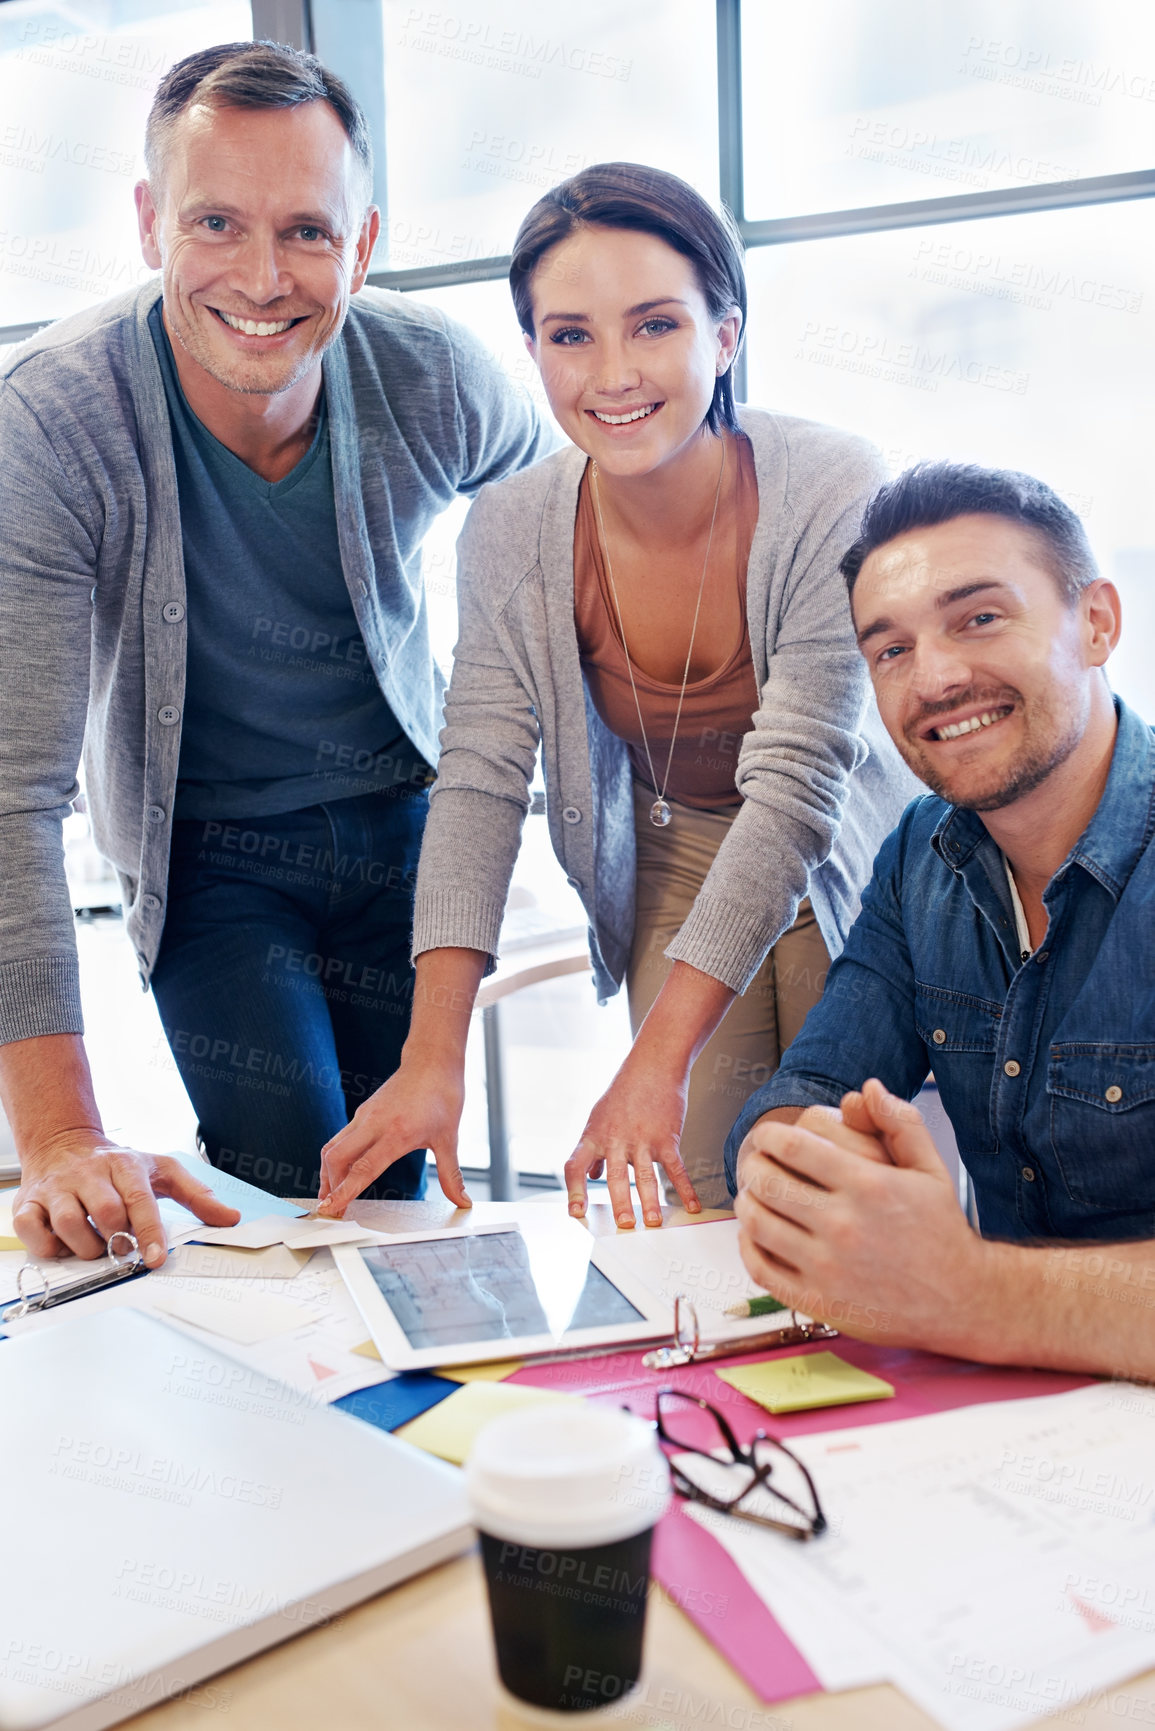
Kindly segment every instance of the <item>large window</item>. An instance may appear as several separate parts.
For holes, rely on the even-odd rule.
[[[1116,689],[1155,722],[1155,675],[1148,646],[1155,630],[1155,525],[1147,476],[1149,407],[1155,388],[1155,202],[1104,205],[754,249],[750,252],[749,393],[751,400],[799,416],[841,424],[875,439],[896,471],[920,458],[937,456],[1024,469],[1049,481],[1084,518],[1101,568],[1123,591],[1125,633],[1109,669]]]
[[[1155,368],[1155,10],[1144,0],[962,0],[945,7],[914,0],[757,0],[655,0],[623,10],[587,3],[558,14],[519,0],[436,9],[383,0],[391,269],[376,279],[424,295],[476,328],[513,376],[537,393],[503,281],[505,260],[519,219],[541,190],[589,161],[622,155],[668,167],[732,206],[747,239],[750,304],[745,393],[752,403],[858,430],[880,443],[894,468],[934,454],[1028,469],[1052,483],[1084,516],[1103,568],[1122,588],[1128,624],[1110,672],[1119,691],[1155,720],[1155,671],[1142,647],[1155,616],[1155,533],[1147,503],[1145,423]],[[428,568],[438,650],[453,639],[452,519],[433,540]]]
[[[142,144],[144,124],[157,83],[172,62],[203,46],[252,36],[252,13],[246,0],[167,0],[162,5],[120,0],[95,5],[59,0],[8,0],[0,6],[0,328],[58,318],[142,283],[150,274],[141,257],[131,189],[143,171]]]
[[[383,0],[388,179],[388,266],[394,269],[463,262],[508,253],[520,218],[543,191],[591,162],[619,159],[657,161],[714,196],[718,185],[714,14],[703,0],[579,0],[565,7],[541,5],[541,0],[462,0],[451,8]]]
[[[1155,115],[1155,10],[1144,0],[954,0],[947,5],[911,0],[809,0],[805,7],[752,2],[743,9],[742,50],[747,218],[768,218],[1079,179],[1150,166]]]

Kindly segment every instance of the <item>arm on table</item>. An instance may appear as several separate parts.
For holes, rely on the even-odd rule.
[[[475,551],[478,542],[501,533],[501,507],[487,494],[472,507],[459,543],[459,640],[446,704],[439,765],[419,861],[414,914],[415,993],[411,1025],[397,1072],[357,1111],[352,1121],[322,1149],[321,1213],[339,1215],[363,1188],[403,1154],[422,1146],[433,1149],[442,1190],[457,1206],[470,1207],[457,1160],[457,1136],[464,1096],[464,1059],[470,1019],[479,984],[496,952],[510,878],[516,860],[540,734],[532,703],[492,622],[475,568],[489,566]]]
[[[578,1144],[563,1168],[571,1216],[584,1216],[587,1204],[587,1182],[605,1174],[618,1227],[633,1229],[634,1215],[630,1192],[630,1169],[632,1165],[646,1225],[660,1226],[663,1218],[655,1166],[663,1167],[689,1212],[700,1212],[700,1204],[680,1157],[679,1144],[684,1119],[689,1072],[694,1059],[721,1021],[735,994],[730,987],[685,963],[675,962],[611,1085],[592,1110]]]
[[[112,1233],[126,1230],[135,1234],[146,1262],[154,1266],[164,1262],[168,1244],[154,1198],[161,1195],[178,1201],[210,1225],[227,1226],[239,1219],[238,1211],[221,1202],[174,1158],[137,1153],[104,1137],[82,1039],[65,1033],[17,1041],[0,1048],[0,1092],[22,1162],[22,1180],[14,1206],[14,1226],[19,1237],[33,1255],[99,1257]]]
[[[876,452],[857,442],[831,456],[825,491],[814,500],[793,552],[794,573],[785,605],[776,619],[750,623],[774,642],[758,712],[742,745],[737,778],[744,801],[669,952],[674,964],[612,1084],[595,1106],[565,1171],[572,1215],[585,1213],[587,1180],[605,1173],[618,1224],[629,1229],[635,1223],[629,1190],[632,1165],[646,1225],[661,1225],[656,1166],[663,1166],[688,1209],[699,1206],[678,1151],[692,1063],[722,1020],[734,997],[746,989],[806,895],[812,871],[826,859],[837,837],[849,783],[861,749],[858,730],[869,684],[857,646],[838,560],[858,532],[863,506],[884,473]]]
[[[792,1125],[763,1118],[753,1127],[740,1152],[738,1200],[743,1259],[752,1276],[785,1302],[855,1337],[989,1362],[1155,1380],[1155,1342],[1149,1313],[1155,1306],[1155,1244],[1025,1246],[982,1240],[960,1211],[952,1181],[917,1110],[873,1080],[845,1098],[840,1114],[813,1111]],[[873,1143],[873,1160],[861,1158],[867,1143]]]
[[[487,952],[450,948],[425,951],[417,960],[412,1020],[398,1070],[357,1111],[350,1123],[322,1148],[321,1215],[338,1216],[360,1192],[394,1162],[415,1148],[428,1148],[433,1152],[443,1193],[459,1207],[471,1207],[457,1160],[457,1137],[464,1097],[464,1064],[469,1025],[477,990],[489,960]]]
[[[0,1089],[24,1173],[14,1212],[15,1229],[33,1254],[99,1256],[111,1232],[131,1229],[150,1263],[162,1262],[167,1248],[153,1193],[173,1197],[213,1224],[229,1224],[237,1217],[173,1160],[121,1149],[104,1137],[80,1033],[82,1025],[72,907],[64,872],[61,825],[77,792],[76,775],[87,715],[93,586],[97,579],[100,511],[96,496],[77,496],[53,442],[10,380],[0,390],[0,602],[0,680],[5,700],[0,738],[0,854],[6,865],[0,908]]]

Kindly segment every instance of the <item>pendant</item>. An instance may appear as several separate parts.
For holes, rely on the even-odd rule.
[[[664,798],[659,797],[651,806],[649,814],[651,823],[656,827],[667,827],[671,821],[672,815],[671,808]]]

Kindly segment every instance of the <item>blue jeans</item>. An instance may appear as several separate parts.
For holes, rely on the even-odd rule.
[[[364,794],[270,817],[230,821],[185,820],[174,823],[165,928],[151,984],[169,1045],[200,1122],[206,1152],[213,1163],[280,1196],[316,1197],[322,1146],[397,1068],[410,1020],[413,984],[410,950],[414,883],[428,800],[423,789]],[[418,1198],[424,1191],[425,1151],[415,1150],[396,1162],[363,1194],[375,1198]]]

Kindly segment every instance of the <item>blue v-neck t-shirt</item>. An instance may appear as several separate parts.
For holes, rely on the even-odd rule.
[[[308,451],[285,477],[273,483],[262,478],[209,432],[184,397],[158,300],[148,319],[166,390],[179,496],[187,601],[187,670],[175,816],[200,820],[267,816],[376,790],[426,785],[429,769],[400,726],[378,684],[354,612],[340,558],[326,403],[322,394],[315,434]]]

